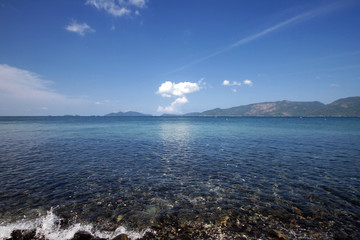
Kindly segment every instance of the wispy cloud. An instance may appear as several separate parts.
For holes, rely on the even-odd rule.
[[[346,6],[346,2],[338,2],[319,7],[297,15],[279,23],[274,25],[259,32],[241,39],[226,47],[218,51],[212,53],[208,55],[193,61],[174,70],[163,74],[166,75],[181,71],[196,64],[200,63],[208,59],[216,56],[240,46],[248,43],[265,36],[275,31],[288,27],[297,23],[303,22],[311,19],[342,8],[342,7]]]
[[[138,15],[140,14],[138,9],[141,8],[145,8],[147,3],[147,0],[116,0],[118,1],[112,0],[87,0],[85,5],[90,5],[100,10],[103,10],[107,12],[107,13],[116,17],[130,16],[132,14]]]
[[[0,114],[5,115],[24,115],[25,113],[38,115],[40,109],[40,112],[45,112],[49,110],[54,112],[57,111],[71,111],[71,107],[79,107],[87,104],[87,100],[71,98],[64,95],[60,94],[49,88],[49,86],[53,82],[44,80],[39,75],[26,70],[21,69],[4,64],[0,64],[0,107],[1,111]]]
[[[143,8],[147,6],[146,5],[147,1],[145,0],[129,0],[129,4],[135,6],[139,8]],[[126,2],[123,0],[121,1],[118,2]]]
[[[77,23],[74,19],[65,29],[68,31],[76,33],[82,36],[83,36],[87,33],[91,33],[95,32],[95,30],[91,28],[88,24],[84,23]]]
[[[205,86],[207,82],[204,82],[205,78],[201,78],[197,83],[193,82],[184,82],[176,83],[169,81],[167,81],[161,84],[156,93],[164,97],[170,98],[171,97],[176,97],[176,98],[170,105],[165,107],[159,106],[157,110],[159,112],[173,113],[177,113],[179,112],[178,108],[182,105],[189,102],[185,95],[195,92],[199,91],[201,88],[201,86]]]

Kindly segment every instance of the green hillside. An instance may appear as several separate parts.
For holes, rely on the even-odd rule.
[[[348,97],[350,98],[345,98],[337,100],[332,103],[325,106],[317,111],[314,111],[313,114],[319,116],[344,116],[349,117],[356,116],[360,116],[360,97]]]

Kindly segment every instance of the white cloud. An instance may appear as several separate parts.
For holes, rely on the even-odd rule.
[[[230,81],[226,80],[224,80],[223,83],[224,86],[229,86],[230,85]]]
[[[95,7],[100,10],[104,10],[108,13],[116,17],[128,16],[132,14],[133,11],[136,16],[140,14],[138,10],[134,10],[137,8],[145,8],[146,6],[147,1],[145,0],[117,0],[119,1],[113,0],[87,0],[85,5],[90,5]]]
[[[230,82],[229,80],[224,80],[222,83],[223,86],[234,87],[239,87],[243,85],[246,85],[250,87],[253,86],[253,82],[250,80],[247,79],[245,80],[241,83],[242,82],[234,81]],[[236,88],[232,88],[232,90],[235,94],[237,91],[237,89]]]
[[[178,98],[170,104],[170,106],[165,107],[159,106],[157,110],[159,112],[173,113],[177,113],[178,111],[177,107],[178,108],[181,104],[182,105],[189,102],[185,96]]]
[[[65,28],[67,31],[74,32],[82,36],[83,36],[87,33],[91,33],[95,32],[95,30],[91,28],[88,24],[84,23],[80,24],[75,21],[74,21]]]
[[[244,85],[253,86],[253,82],[250,80],[247,79],[243,81],[243,83]]]
[[[239,82],[235,81],[231,82],[228,80],[224,80],[222,84],[222,85],[227,86],[241,86],[241,82]]]
[[[188,103],[188,101],[186,97],[184,96],[180,98],[178,98],[171,104],[175,104],[175,105],[179,104],[183,104]]]
[[[164,97],[169,97],[176,96],[176,97],[185,95],[186,94],[198,91],[201,89],[197,83],[187,82],[174,83],[169,81],[165,81],[167,82],[162,83],[157,92],[157,94],[159,94]]]
[[[46,86],[52,82],[46,81],[41,79],[40,76],[34,73],[9,66],[5,64],[0,64],[0,89],[2,92],[2,94],[6,94],[20,98],[24,98],[25,99],[34,97],[45,96],[43,95],[59,96],[52,91]]]
[[[176,97],[176,98],[169,106],[165,107],[159,106],[157,110],[158,112],[175,113],[179,113],[179,112],[178,108],[182,105],[189,102],[185,95],[188,94],[199,91],[201,88],[206,86],[205,78],[201,78],[197,83],[189,82],[184,82],[176,83],[169,81],[163,82],[156,93],[156,94],[160,94],[163,97]]]
[[[222,84],[222,85],[227,86],[241,86],[241,82],[239,82],[235,81],[231,82],[228,80],[224,80]]]
[[[131,12],[131,11],[123,6],[119,5],[114,1],[116,0],[87,0],[86,3],[87,5],[91,5],[95,7],[100,10],[104,10],[110,14],[114,16],[119,17],[130,14]]]
[[[70,113],[76,108],[82,109],[83,105],[89,103],[85,100],[81,99],[70,98],[64,95],[57,93],[48,87],[52,82],[41,79],[39,75],[26,70],[24,70],[4,64],[0,64],[0,103],[1,115],[37,115],[47,113],[49,114]],[[41,109],[41,113],[37,112]]]

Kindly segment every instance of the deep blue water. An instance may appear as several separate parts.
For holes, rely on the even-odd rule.
[[[47,216],[46,212],[53,208],[52,213],[62,219],[61,232],[77,224],[89,224],[96,230],[113,231],[120,226],[138,232],[146,229],[166,238],[182,233],[194,239],[228,239],[245,237],[252,239],[270,237],[272,230],[280,231],[291,239],[313,239],[360,238],[360,118],[207,118],[185,117],[0,117],[0,239],[7,236],[9,229],[27,221],[36,221]],[[57,234],[53,239],[61,239]]]

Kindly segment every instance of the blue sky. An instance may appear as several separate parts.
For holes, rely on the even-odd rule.
[[[350,1],[313,0],[309,1],[205,0],[41,0],[34,1],[15,0],[1,0],[0,5],[0,115],[62,115],[66,114],[97,115],[121,111],[136,111],[158,115],[165,113],[184,113],[207,110],[219,107],[224,108],[259,102],[284,100],[301,101],[318,101],[329,103],[339,98],[360,95],[360,1]]]

